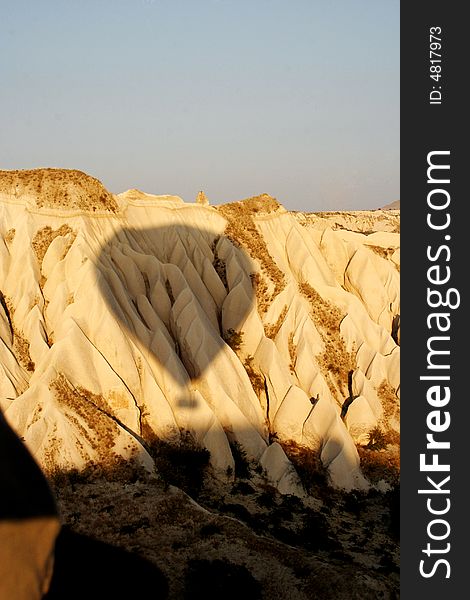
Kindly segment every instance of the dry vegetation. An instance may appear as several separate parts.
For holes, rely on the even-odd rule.
[[[384,248],[386,247],[368,244],[367,243],[366,248],[370,249],[375,253],[381,257],[387,260],[393,255],[396,250],[396,248],[392,247]]]
[[[114,198],[98,180],[78,170],[56,169],[44,169],[0,171],[0,190],[17,197],[26,195],[34,197],[37,207],[77,209],[87,211],[97,211],[118,212],[118,206]]]
[[[173,485],[183,490],[194,498],[198,497],[201,491],[208,468],[210,457],[209,451],[198,444],[190,431],[181,430],[179,440],[171,442],[157,438],[152,432],[146,434],[146,448],[154,460],[158,473],[167,485]]]
[[[12,228],[8,230],[5,235],[5,240],[7,244],[11,244],[13,242],[16,232],[17,231],[13,228]]]
[[[270,294],[268,285],[266,281],[263,277],[262,273],[256,272],[258,273],[250,273],[250,277],[252,285],[254,290],[257,303],[257,308],[262,317],[268,310],[270,305],[274,298],[274,294]]]
[[[263,238],[257,228],[253,217],[258,213],[269,213],[276,212],[280,206],[276,200],[267,195],[262,195],[242,201],[219,206],[218,210],[227,220],[225,234],[235,246],[243,247],[253,259],[259,261],[261,268],[261,274],[257,273],[254,277],[256,295],[260,312],[264,315],[272,301],[284,288],[286,284],[285,275],[279,268],[270,254]],[[263,275],[271,281],[274,287],[273,292],[269,295],[266,283],[262,281]]]
[[[399,401],[395,389],[385,378],[377,388],[377,396],[381,401],[384,412],[384,417],[380,423],[369,432],[369,441],[367,445],[357,447],[361,462],[361,468],[364,474],[373,484],[382,480],[392,486],[398,486],[400,470],[400,434],[390,426],[390,420],[394,419],[399,423],[400,413]]]
[[[324,352],[316,357],[319,365],[332,394],[335,398],[337,394],[335,383],[337,384],[342,394],[346,394],[348,377],[350,371],[356,368],[354,351],[348,352],[344,339],[340,336],[340,325],[344,316],[339,309],[330,302],[322,298],[311,285],[305,282],[299,282],[299,289],[303,296],[309,300],[311,307],[310,313],[316,328],[321,335],[325,348]],[[332,382],[330,375],[334,378]]]
[[[295,366],[297,355],[297,347],[294,341],[294,332],[289,333],[288,342],[288,349],[290,361],[289,364],[290,371],[293,373],[295,370]]]
[[[34,372],[35,368],[35,364],[32,360],[30,354],[30,345],[28,340],[23,336],[21,332],[15,330],[13,339],[14,347],[14,352],[22,366],[29,372]]]
[[[227,210],[240,214],[241,213],[245,213],[249,215],[256,214],[269,214],[277,212],[281,206],[277,200],[267,194],[261,194],[261,195],[248,198],[241,201],[231,203],[219,206],[218,210],[222,209],[222,213]]]
[[[265,379],[262,373],[258,370],[254,364],[254,357],[250,355],[246,357],[244,362],[244,366],[256,395],[259,397],[265,389]]]
[[[321,460],[319,450],[314,450],[290,440],[281,442],[282,447],[291,462],[294,466],[306,491],[311,494],[317,494],[319,487],[324,489],[324,493],[328,491],[328,473]]]
[[[207,473],[195,503],[171,483],[183,456],[163,450],[169,468],[163,469],[161,481],[139,475],[118,480],[110,473],[104,478],[54,478],[53,483],[63,521],[74,531],[126,549],[150,561],[163,572],[168,583],[170,600],[209,597],[292,600],[319,598],[326,600],[349,600],[353,598],[393,600],[397,598],[399,586],[398,565],[399,556],[396,535],[396,496],[375,493],[363,494],[354,492],[346,494],[330,488],[313,477],[310,482],[318,494],[307,500],[281,495],[248,470],[232,484],[216,483]],[[299,448],[291,447],[293,454],[300,452]]]
[[[230,346],[235,353],[239,352],[243,344],[243,333],[235,331],[232,327],[230,329],[223,333],[223,338],[226,343]]]
[[[69,225],[64,224],[56,230],[53,230],[50,226],[46,226],[36,232],[32,242],[32,246],[39,264],[41,266],[45,255],[50,245],[55,238],[59,236],[64,236],[68,234],[72,234],[66,248],[64,250],[64,254],[62,258],[66,255],[76,237],[76,234]]]
[[[379,256],[384,259],[387,260],[396,268],[399,273],[400,271],[400,264],[394,262],[391,258],[395,252],[397,248],[391,247],[385,248],[381,246],[372,245],[368,243],[365,247],[370,249]]]
[[[400,403],[395,389],[385,378],[377,389],[377,395],[381,402],[383,407],[385,419],[388,421],[392,418],[399,420],[400,414]]]
[[[66,304],[67,306],[73,304],[74,302],[74,295],[73,293],[69,293],[66,300]]]
[[[400,456],[399,447],[395,444],[390,444],[381,441],[381,437],[373,433],[369,445],[364,447],[358,446],[357,448],[361,463],[361,469],[364,475],[371,483],[375,484],[380,481],[384,481],[393,487],[399,485],[400,469]]]
[[[80,434],[80,442],[77,441],[77,446],[84,449],[83,455],[86,460],[89,452],[83,448],[84,444],[88,445],[95,451],[96,459],[95,464],[88,463],[88,469],[93,472],[94,468],[99,473],[104,470],[114,469],[116,465],[123,464],[124,459],[114,451],[115,441],[120,432],[119,427],[113,419],[109,405],[103,397],[92,393],[80,387],[76,388],[71,385],[63,374],[59,374],[57,378],[50,384],[50,388],[54,393],[57,401],[62,405],[62,409],[66,415]],[[49,471],[56,471],[55,465],[60,464],[60,444],[58,440],[52,440],[49,446],[49,455],[46,461],[46,466]],[[132,467],[132,461],[129,462]]]
[[[288,307],[289,306],[285,305],[278,318],[275,324],[265,324],[264,326],[265,336],[273,340],[275,339],[284,321],[288,311]]]
[[[0,301],[4,309],[11,328],[13,343],[13,351],[19,362],[28,372],[34,372],[35,368],[35,364],[32,360],[30,354],[30,343],[21,331],[15,326],[14,319],[14,306],[10,299],[3,295],[3,294],[0,290]]]
[[[259,398],[265,389],[265,380],[264,376],[254,363],[254,356],[248,355],[244,360],[243,365],[249,378],[254,391]],[[243,333],[238,332],[233,329],[230,329],[223,333],[223,340],[231,347],[234,352],[238,354],[243,344]]]

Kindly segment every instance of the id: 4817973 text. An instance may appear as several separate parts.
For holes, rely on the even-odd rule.
[[[441,83],[442,71],[442,31],[441,27],[431,27],[429,31],[429,73],[430,79],[436,84],[433,84],[429,96],[429,103],[433,105],[440,105],[442,102],[442,87]]]

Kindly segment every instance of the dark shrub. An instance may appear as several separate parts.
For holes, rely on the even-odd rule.
[[[271,508],[276,505],[275,494],[275,492],[265,491],[264,491],[255,500],[257,505],[264,508]]]
[[[322,463],[318,452],[306,447],[300,445],[293,441],[288,441],[281,444],[287,456],[292,463],[296,470],[305,489],[311,493],[316,491],[316,495],[325,494],[328,496],[328,479],[327,472]]]
[[[229,503],[224,505],[223,510],[224,512],[232,515],[236,518],[250,525],[256,524],[256,520],[251,514],[246,507],[241,504],[233,503]]]
[[[188,563],[185,575],[185,583],[184,600],[199,600],[203,598],[207,600],[218,600],[222,599],[227,600],[257,600],[262,598],[261,585],[244,566],[217,559],[216,560],[192,559]]]
[[[255,493],[255,488],[251,485],[245,481],[239,481],[237,482],[236,482],[232,489],[232,493],[238,493],[244,495],[251,495]]]
[[[240,350],[243,343],[243,333],[235,331],[233,328],[229,328],[222,336],[224,340],[236,353]]]
[[[183,432],[179,443],[170,443],[162,440],[154,439],[149,445],[149,451],[154,459],[158,472],[166,483],[180,488],[190,495],[197,497],[201,491],[204,481],[204,476],[209,463],[210,455],[208,450],[199,446],[189,432]]]
[[[251,477],[250,468],[250,464],[245,451],[242,447],[238,442],[235,441],[230,443],[231,452],[235,462],[235,474],[236,478],[248,479]]]
[[[202,526],[199,533],[200,533],[201,538],[205,538],[222,533],[220,526],[214,523],[209,523]]]
[[[328,523],[326,519],[323,515],[312,510],[309,510],[303,520],[302,528],[300,534],[300,543],[306,548],[313,551],[324,550],[332,550],[338,547],[337,541],[330,537]]]

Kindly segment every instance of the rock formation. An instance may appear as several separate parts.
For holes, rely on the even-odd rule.
[[[199,191],[196,198],[196,203],[198,204],[205,205],[205,206],[209,205],[209,202],[206,195],[203,191]]]
[[[371,431],[397,432],[399,428],[399,233],[399,216],[391,212],[358,213],[345,221],[341,214],[290,213],[267,194],[219,207],[185,203],[176,196],[157,196],[133,190],[113,196],[95,179],[77,171],[46,169],[33,171],[0,171],[0,404],[8,420],[46,472],[101,468],[130,462],[152,473],[154,464],[148,450],[153,439],[177,440],[185,431],[210,452],[213,471],[221,477],[230,477],[234,470],[233,445],[242,448],[249,460],[262,466],[268,479],[282,492],[302,494],[300,483],[288,456],[290,443],[305,447],[320,458],[334,485],[348,489],[369,486],[360,468],[357,445],[368,444]]]

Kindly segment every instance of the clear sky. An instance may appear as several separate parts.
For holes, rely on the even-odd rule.
[[[399,198],[399,0],[3,0],[0,4],[0,170],[48,166],[80,169],[98,178],[115,194],[134,187],[155,194],[175,194],[193,202],[199,190],[204,190],[213,205],[267,192],[291,210],[321,210],[378,208]]]

